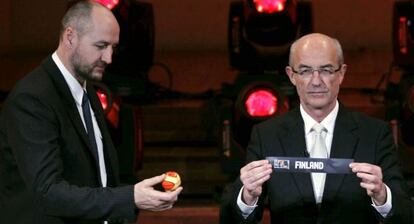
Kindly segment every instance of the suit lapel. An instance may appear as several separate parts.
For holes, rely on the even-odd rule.
[[[43,67],[47,72],[50,78],[52,79],[56,86],[56,89],[61,99],[65,109],[76,130],[80,137],[91,153],[99,170],[99,165],[97,152],[94,151],[90,145],[89,139],[78,110],[75,101],[65,80],[62,74],[50,56],[43,61]]]
[[[289,116],[286,121],[283,125],[284,129],[284,132],[281,136],[280,140],[282,145],[284,156],[293,157],[306,157],[306,146],[303,120],[300,114],[299,109],[295,109]],[[300,193],[306,202],[311,203],[311,202],[315,203],[312,183],[311,179],[310,174],[306,173],[291,173],[292,178],[293,178]]]
[[[340,104],[340,105],[335,125],[330,157],[333,158],[353,158],[358,140],[358,136],[353,132],[357,127],[357,125],[353,118],[351,113]],[[324,192],[323,200],[333,200],[333,199],[341,186],[345,175],[333,174],[327,176]]]
[[[116,159],[117,157],[116,151],[112,143],[110,135],[106,124],[104,112],[96,93],[96,91],[91,85],[87,85],[87,90],[88,96],[90,100],[91,106],[94,112],[95,116],[102,135],[103,147],[104,154],[106,165],[108,181],[108,187],[111,184],[115,184],[117,181],[114,174],[118,173],[117,166],[118,163]]]

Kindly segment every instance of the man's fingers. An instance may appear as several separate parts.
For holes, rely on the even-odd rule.
[[[152,190],[151,195],[151,197],[155,200],[163,202],[173,202],[177,200],[178,198],[178,196],[181,192],[183,188],[181,187],[180,187],[173,191],[162,192],[164,191],[162,191]]]
[[[159,199],[167,202],[173,202],[177,201],[178,197],[178,196],[181,192],[183,190],[183,186],[182,188],[181,186],[176,189],[177,190],[172,191],[162,192],[163,193],[167,193],[162,195],[162,198]]]
[[[165,174],[164,174],[157,176],[143,180],[142,182],[144,186],[153,186],[160,183],[164,180],[165,176]]]
[[[361,182],[360,185],[362,188],[366,189],[368,193],[372,193],[375,192],[376,188],[376,186],[375,185],[371,183],[367,183]]]
[[[384,184],[382,181],[382,172],[381,168],[375,165],[370,164],[366,163],[351,163],[350,167],[357,177],[361,179],[360,186],[365,189],[368,195],[374,199],[375,203],[381,205],[385,203],[386,197],[386,192]]]
[[[271,164],[266,160],[257,160],[259,161],[254,161],[248,164],[244,167],[241,170],[240,178],[243,184],[244,185],[251,191],[258,187],[260,187],[264,182],[270,178],[270,175],[272,171]]]
[[[381,179],[382,177],[382,173],[381,168],[375,165],[370,164],[366,163],[352,163],[351,162],[350,167],[354,173],[367,173],[379,176]]]
[[[173,207],[173,204],[169,203],[167,204],[161,204],[154,207],[148,209],[148,210],[153,211],[162,211],[170,209]]]
[[[265,181],[266,182],[270,177],[270,175],[266,175],[262,177],[253,181],[254,182],[249,182],[245,185],[248,189],[252,189],[252,190],[258,187],[261,187]]]
[[[367,173],[363,173],[361,172],[356,174],[358,178],[359,177],[362,181],[362,182],[371,183],[375,183],[379,182],[379,180],[377,176]]]
[[[259,161],[255,161],[251,162],[245,166],[241,169],[241,172],[246,172],[255,168],[265,166],[263,165],[269,164],[269,161],[267,160],[257,160]]]
[[[272,167],[268,160],[259,160],[251,162],[243,167],[240,171],[240,179],[244,186],[245,190],[250,196],[244,199],[246,203],[251,203],[254,197],[258,197],[261,193],[261,188],[264,182],[268,180],[272,171]]]
[[[257,175],[261,175],[259,178],[262,176],[261,173],[266,173],[265,175],[269,174],[272,170],[271,166],[268,162],[267,160],[263,160],[267,162],[260,163],[256,163],[256,165],[250,165],[253,163],[250,163],[241,169],[240,174],[241,179],[248,179],[257,177]]]
[[[370,164],[366,163],[351,163],[350,167],[355,174],[356,172],[357,177],[361,178],[363,182],[370,182],[379,184],[382,183],[382,172],[381,168],[375,165]]]
[[[253,171],[248,173],[244,175],[243,180],[244,178],[245,182],[256,182],[258,180],[262,179],[263,177],[270,176],[272,169],[267,167],[260,167],[262,168],[257,168],[257,170],[253,170]]]

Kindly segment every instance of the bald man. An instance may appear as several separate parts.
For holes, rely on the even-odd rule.
[[[235,223],[256,223],[261,219],[266,197],[267,197],[271,216],[271,223],[348,223],[378,224],[380,220],[385,223],[410,223],[409,199],[406,194],[402,176],[399,169],[391,132],[386,123],[356,112],[346,109],[337,99],[340,86],[345,76],[347,66],[344,61],[341,45],[337,40],[322,34],[315,33],[304,36],[292,44],[290,51],[289,66],[286,67],[286,72],[291,82],[296,88],[300,101],[300,107],[280,116],[273,118],[254,127],[247,150],[247,164],[240,171],[240,178],[236,181],[231,199],[233,204],[231,212]],[[266,157],[314,157],[313,146],[317,144],[315,126],[321,126],[324,133],[322,140],[325,150],[325,156],[316,158],[347,158],[356,161],[349,165],[352,174],[300,173],[275,172]]]
[[[21,224],[100,223],[123,223],[124,219],[134,220],[140,209],[155,211],[171,209],[182,189],[170,192],[155,191],[152,187],[164,180],[164,175],[157,176],[130,186],[119,186],[119,177],[117,155],[104,120],[104,114],[94,89],[89,82],[93,80],[101,80],[105,67],[110,64],[113,51],[119,40],[119,26],[113,14],[106,8],[94,2],[83,1],[70,8],[63,18],[59,45],[56,51],[44,60],[41,65],[21,80],[10,93],[2,109],[0,119],[0,223]]]

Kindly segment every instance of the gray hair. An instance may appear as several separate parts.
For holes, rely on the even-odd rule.
[[[333,43],[336,49],[337,56],[339,60],[338,62],[340,65],[344,63],[344,59],[343,52],[340,42],[336,39],[325,35],[323,35],[329,38]],[[302,38],[298,38],[300,39],[295,40],[291,46],[290,48],[289,59],[289,65],[291,66],[293,62],[293,55],[294,55],[296,51],[298,41]]]

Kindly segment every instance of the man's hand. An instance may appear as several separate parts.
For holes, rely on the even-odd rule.
[[[155,190],[153,186],[162,182],[165,178],[165,174],[146,179],[134,185],[134,197],[135,203],[137,208],[145,210],[154,211],[160,211],[167,210],[173,207],[173,205],[177,200],[179,195],[183,188],[180,187],[173,191],[169,192],[163,192]]]
[[[262,187],[263,183],[269,179],[272,172],[272,167],[268,160],[260,160],[258,161],[254,161],[244,166],[240,171],[240,178],[244,186],[242,197],[243,202],[249,205],[253,205],[262,192]]]
[[[381,168],[375,165],[370,164],[366,163],[350,163],[350,167],[355,174],[362,180],[360,186],[366,189],[368,195],[373,199],[374,203],[378,206],[382,205],[386,202],[387,196],[386,189],[385,185],[382,180],[383,177]]]

